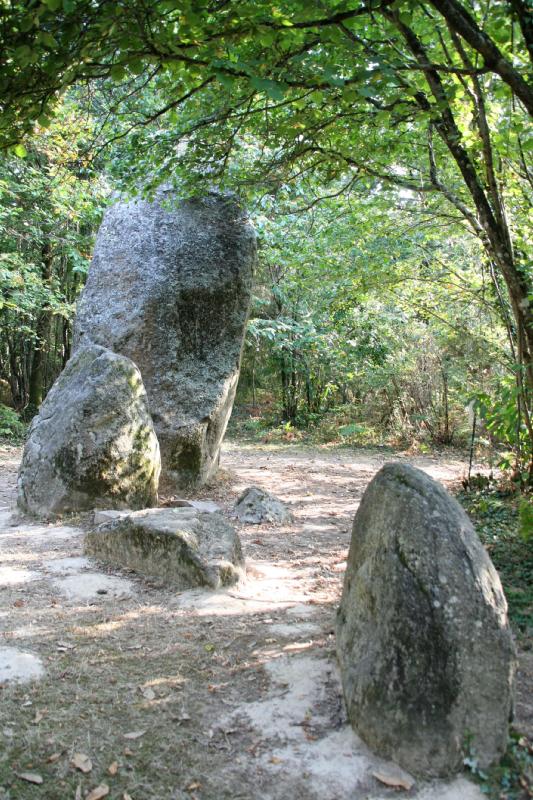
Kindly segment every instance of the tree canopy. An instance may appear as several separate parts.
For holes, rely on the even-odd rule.
[[[299,211],[349,193],[386,196],[393,205],[402,199],[423,218],[461,227],[481,248],[479,252],[502,308],[513,357],[520,411],[533,443],[531,416],[533,377],[533,286],[529,221],[533,180],[529,157],[531,145],[533,22],[526,0],[498,0],[476,4],[454,0],[283,1],[273,5],[260,0],[197,2],[123,0],[114,4],[92,0],[12,0],[1,5],[0,137],[3,146],[23,157],[37,131],[47,130],[65,92],[72,92],[92,123],[90,133],[75,154],[79,164],[95,163],[103,152],[114,153],[107,166],[117,183],[149,193],[162,180],[174,181],[182,192],[201,191],[208,185],[230,186],[261,205],[261,198],[286,197],[285,207]]]

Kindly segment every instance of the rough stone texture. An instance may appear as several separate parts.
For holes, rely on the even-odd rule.
[[[156,504],[160,462],[159,447],[149,413],[146,395],[139,371],[129,359],[94,345],[77,350],[50,391],[30,427],[18,479],[18,503],[23,510],[35,515],[50,518],[65,512],[88,510],[96,506],[112,508],[140,508]]]
[[[217,588],[237,582],[242,575],[243,559],[240,541],[236,531],[219,513],[201,513],[192,507],[170,509],[163,508],[133,512],[127,516],[123,514],[101,525],[95,530],[88,533],[85,540],[85,552],[107,562],[126,567],[145,575],[161,577],[180,590],[202,586]]]
[[[445,489],[420,470],[399,463],[383,467],[367,488],[355,518],[341,603],[337,619],[337,647],[348,714],[353,726],[370,747],[418,776],[441,776],[460,770],[468,748],[484,768],[504,752],[511,709],[515,666],[514,648],[507,620],[507,608],[500,581],[466,514]]]
[[[217,469],[221,441],[230,415],[238,379],[241,352],[249,305],[256,249],[255,236],[241,209],[232,199],[217,194],[172,206],[172,191],[162,187],[153,201],[118,202],[107,211],[99,232],[87,283],[79,303],[75,325],[75,348],[89,339],[131,358],[140,369],[149,398],[150,408],[160,445],[165,483],[174,486],[202,485]]]
[[[235,507],[235,513],[240,522],[247,524],[259,524],[267,522],[277,524],[283,524],[292,521],[292,514],[283,502],[268,492],[256,486],[250,486],[240,496],[236,502]]]
[[[42,678],[45,672],[41,659],[31,653],[25,652],[16,647],[8,646],[0,646],[0,687],[3,683],[12,682],[18,682],[23,683]]]
[[[175,499],[168,505],[171,507],[186,507],[195,508],[196,510],[208,513],[214,513],[219,512],[222,510],[220,505],[211,500],[195,500]]]

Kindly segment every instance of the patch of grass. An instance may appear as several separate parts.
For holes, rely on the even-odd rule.
[[[533,539],[523,535],[519,509],[525,501],[515,495],[510,495],[489,487],[477,492],[466,492],[458,494],[458,498],[468,513],[500,576],[509,606],[509,616],[512,627],[522,649],[531,649],[533,645]]]
[[[523,524],[524,513],[522,509],[529,501],[516,495],[505,493],[489,485],[481,487],[478,491],[460,493],[457,497],[468,513],[500,576],[508,602],[510,622],[521,649],[530,649],[533,645],[533,539],[524,535]],[[507,750],[499,763],[484,771],[478,768],[475,756],[464,762],[479,782],[483,793],[492,800],[527,800],[533,796],[533,749],[529,738],[511,729]]]

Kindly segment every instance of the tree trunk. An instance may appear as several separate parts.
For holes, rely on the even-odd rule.
[[[44,305],[40,310],[37,320],[35,341],[31,365],[31,369],[29,381],[29,398],[25,416],[30,418],[36,414],[43,400],[44,387],[45,355],[50,336],[51,324],[51,317],[50,310]],[[50,281],[52,274],[52,254],[49,241],[45,241],[42,247],[42,278],[45,285]]]

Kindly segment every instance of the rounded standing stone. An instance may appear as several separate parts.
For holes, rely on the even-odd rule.
[[[513,697],[515,651],[507,617],[507,606],[498,575],[461,506],[435,481],[418,469],[402,464],[390,464],[382,468],[366,490],[355,518],[341,603],[337,618],[337,649],[348,715],[354,728],[370,747],[418,776],[443,776],[460,770],[467,753],[485,768],[505,752]]]
[[[31,424],[18,477],[18,504],[21,509],[36,516],[52,518],[63,513],[89,510],[95,507],[112,508],[140,508],[156,504],[160,464],[159,446],[148,410],[147,400],[139,369],[128,359],[95,344],[78,350],[55,383]]]

